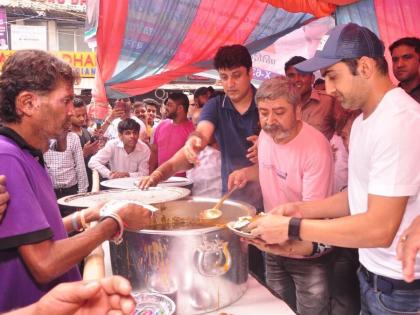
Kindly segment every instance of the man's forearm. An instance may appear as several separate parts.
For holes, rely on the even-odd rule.
[[[110,218],[103,221],[94,227],[89,229],[84,232],[70,238],[56,241],[46,241],[36,244],[24,245],[19,248],[19,252],[28,268],[38,283],[47,283],[60,276],[81,261],[85,257],[95,248],[104,241],[112,238],[117,231],[118,227],[116,221]]]
[[[176,152],[174,156],[172,157],[167,161],[161,165],[156,169],[160,174],[160,176],[159,181],[163,181],[174,175],[179,172],[185,171],[195,166],[191,164],[190,164],[187,159],[184,153],[184,150],[181,148],[180,150]]]
[[[316,219],[329,218],[336,218],[346,216],[350,214],[347,190],[346,191],[340,192],[332,196],[325,199],[320,200],[308,201],[299,203],[299,208],[304,218]]]
[[[246,172],[247,181],[249,182],[252,181],[259,181],[259,168],[258,164],[254,164],[244,169]]]

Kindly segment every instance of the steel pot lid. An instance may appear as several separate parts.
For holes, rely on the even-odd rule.
[[[123,178],[120,178],[102,181],[100,184],[104,187],[114,189],[131,189],[136,188],[139,180],[138,178],[127,177]],[[178,177],[174,176],[156,185],[159,187],[182,187],[191,185],[194,183],[190,179],[183,177]]]
[[[125,190],[107,190],[96,192],[83,193],[64,197],[58,200],[58,204],[71,207],[80,208],[84,208],[94,206],[100,201],[115,200],[133,200],[138,201],[144,204],[153,204],[176,200],[186,197],[190,194],[190,190],[180,187],[152,187],[146,190],[135,189]]]

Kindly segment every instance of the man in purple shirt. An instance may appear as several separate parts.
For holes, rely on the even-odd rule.
[[[45,52],[34,50],[23,50],[15,53],[5,62],[0,75],[0,120],[4,123],[0,130],[0,174],[7,176],[7,189],[10,199],[0,225],[0,313],[35,302],[59,282],[80,280],[80,275],[75,265],[103,241],[110,239],[120,242],[125,224],[130,228],[138,229],[148,222],[150,212],[139,206],[128,204],[110,212],[99,212],[99,206],[76,212],[67,218],[61,219],[51,181],[46,171],[42,153],[48,150],[48,140],[62,133],[64,126],[68,123],[73,110],[73,85],[79,77],[68,64]],[[76,230],[80,231],[87,227],[86,223],[100,219],[99,224],[76,236],[68,238],[67,233]]]

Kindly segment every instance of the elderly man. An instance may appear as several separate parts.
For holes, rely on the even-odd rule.
[[[418,160],[420,149],[418,138],[420,131],[420,109],[417,102],[402,89],[394,87],[388,75],[388,66],[385,58],[383,44],[373,32],[356,24],[345,24],[336,27],[325,35],[314,57],[296,66],[299,71],[311,72],[320,69],[326,80],[327,92],[336,96],[344,108],[354,110],[361,109],[362,113],[354,122],[351,131],[349,149],[349,176],[348,191],[344,191],[322,200],[285,204],[274,210],[273,214],[251,223],[252,233],[259,236],[268,243],[279,243],[291,238],[320,242],[338,246],[358,248],[361,266],[358,273],[361,291],[362,314],[392,314],[411,313],[416,314],[420,312],[420,262],[415,263],[413,282],[407,284],[403,279],[400,263],[397,258],[396,249],[399,238],[417,215],[420,207],[420,174]],[[278,214],[297,215],[304,217],[285,217]],[[317,218],[333,218],[329,220],[314,220]]]
[[[321,132],[299,119],[300,94],[291,81],[284,77],[278,77],[263,82],[256,94],[255,98],[257,103],[262,130],[259,136],[258,145],[258,164],[232,172],[229,178],[229,188],[236,186],[243,187],[247,182],[259,180],[261,186],[265,211],[268,212],[280,204],[288,202],[315,200],[327,197],[332,193],[333,183],[333,158],[330,144]],[[329,289],[328,285],[329,255],[325,255],[325,246],[308,242],[291,244],[289,253],[278,255],[271,253],[266,254],[266,279],[268,286],[272,289],[300,315],[329,314]],[[305,246],[309,249],[305,252],[300,252]],[[283,257],[293,255],[293,258]],[[295,254],[304,254],[303,257]]]
[[[0,173],[7,176],[7,189],[10,195],[10,200],[2,221],[0,231],[0,272],[1,276],[0,295],[0,313],[16,308],[26,306],[38,300],[58,283],[81,280],[76,264],[106,239],[120,242],[125,227],[139,229],[149,222],[149,211],[135,204],[127,204],[112,208],[106,207],[99,213],[99,206],[76,212],[69,217],[61,219],[50,177],[46,171],[42,153],[48,150],[48,140],[61,134],[65,125],[69,122],[73,109],[72,101],[74,96],[73,88],[77,75],[68,64],[45,52],[34,50],[23,50],[15,53],[4,64],[0,78],[0,118],[4,125],[0,130]],[[68,239],[68,233],[75,230],[83,230],[88,222],[100,219],[100,224]]]

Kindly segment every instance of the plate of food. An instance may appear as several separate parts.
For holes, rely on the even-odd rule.
[[[241,237],[251,239],[253,239],[257,237],[255,236],[250,233],[250,229],[248,227],[250,222],[251,223],[255,218],[256,217],[248,216],[240,216],[236,221],[232,221],[228,223],[227,222],[227,227],[235,234]]]
[[[232,221],[228,223],[227,222],[227,227],[235,234],[244,238],[253,239],[257,238],[259,236],[255,236],[250,233],[249,224],[254,221],[260,217],[264,216],[267,214],[265,212],[261,212],[254,216],[244,216],[238,217],[237,221]]]
[[[176,306],[174,302],[168,297],[164,295],[156,293],[142,292],[136,292],[138,293],[133,293],[133,297],[136,302],[136,306],[135,310],[132,315],[170,315],[174,314]]]

